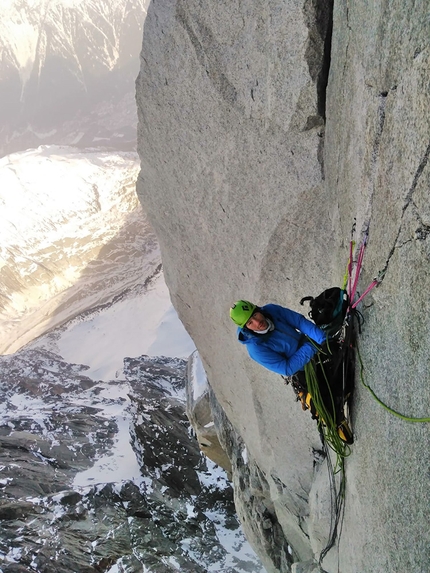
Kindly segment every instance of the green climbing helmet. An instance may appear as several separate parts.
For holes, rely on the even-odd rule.
[[[230,312],[230,316],[233,321],[240,327],[244,327],[254,312],[257,307],[257,305],[245,300],[239,300],[231,307]]]

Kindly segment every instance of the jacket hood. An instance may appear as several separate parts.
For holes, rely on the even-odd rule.
[[[237,331],[237,335],[239,342],[246,345],[249,344],[258,344],[265,341],[270,338],[274,331],[270,331],[264,334],[257,334],[250,330],[244,327],[238,327]]]

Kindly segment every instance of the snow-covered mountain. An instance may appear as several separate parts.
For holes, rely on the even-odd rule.
[[[172,571],[243,573],[261,573],[262,566],[247,542],[236,517],[232,489],[223,472],[203,456],[186,417],[185,393],[187,357],[196,349],[173,308],[163,276],[158,245],[137,202],[134,187],[138,166],[134,153],[81,152],[71,148],[44,147],[4,158],[0,163],[2,315],[2,351],[9,353],[0,357],[0,520],[0,572],[37,571],[44,573],[167,573]]]
[[[0,352],[13,351],[43,332],[81,312],[145,281],[161,263],[158,247],[154,236],[136,199],[135,190],[138,162],[134,153],[102,153],[95,150],[83,152],[71,148],[41,147],[36,150],[11,155],[0,160],[1,217],[0,234],[0,317],[2,324],[0,339]]]
[[[138,56],[141,46],[143,25],[149,0],[34,0],[30,2],[19,0],[8,0],[1,3],[2,15],[0,22],[0,45],[2,52],[0,63],[0,88],[2,96],[0,111],[0,155],[46,143],[52,143],[84,146],[103,145],[109,148],[125,150],[133,149],[135,145],[136,114],[134,100],[134,81],[138,71]]]

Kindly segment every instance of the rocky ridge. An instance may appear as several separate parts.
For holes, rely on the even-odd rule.
[[[85,376],[86,366],[65,363],[58,355],[38,349],[22,351],[1,359],[1,398],[2,408],[0,476],[2,532],[0,536],[0,568],[5,573],[22,573],[36,570],[48,573],[96,573],[111,571],[130,573],[146,570],[161,573],[181,570],[196,573],[220,569],[230,573],[262,570],[254,556],[236,551],[244,541],[235,514],[231,488],[223,475],[208,466],[189,430],[184,401],[186,361],[182,359],[141,357],[125,360],[125,379],[103,384]],[[125,406],[132,409],[129,419],[132,442],[140,470],[135,477],[107,483],[103,478],[103,467],[114,464],[126,464],[124,447],[115,445],[119,437],[119,419],[114,413]],[[233,538],[237,557],[228,550]],[[98,465],[102,472],[91,473],[91,467]]]

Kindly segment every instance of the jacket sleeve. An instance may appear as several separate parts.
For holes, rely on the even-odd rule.
[[[286,376],[290,376],[303,369],[305,365],[309,362],[316,352],[316,348],[309,342],[306,342],[290,358],[287,358],[283,355],[278,353],[273,350],[262,345],[252,345],[248,347],[248,351],[251,358],[266,368],[278,374]]]
[[[270,305],[272,312],[275,312],[280,318],[284,320],[293,327],[301,332],[320,345],[326,341],[326,333],[312,322],[299,313],[279,305]]]

